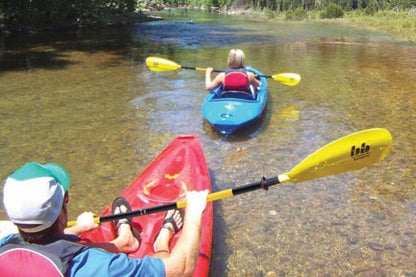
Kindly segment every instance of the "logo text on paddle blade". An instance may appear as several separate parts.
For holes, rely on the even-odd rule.
[[[369,156],[370,154],[370,145],[368,145],[364,142],[360,145],[362,146],[358,146],[358,147],[354,145],[351,148],[351,157],[355,160],[361,159]]]

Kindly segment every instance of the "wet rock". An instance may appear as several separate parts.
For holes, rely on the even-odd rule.
[[[331,225],[336,226],[341,226],[345,225],[345,222],[341,221],[333,221],[331,224]]]
[[[270,272],[267,272],[265,276],[268,277],[277,277],[277,276],[276,272],[272,271],[268,271]]]
[[[407,241],[402,241],[404,242],[400,243],[400,247],[402,248],[406,248],[404,249],[408,248],[408,244],[409,245]]]
[[[335,216],[339,218],[340,219],[345,219],[349,217],[350,215],[350,214],[343,212],[337,212],[339,213],[335,213]]]
[[[373,214],[376,219],[379,220],[385,220],[386,218],[386,216],[380,212],[374,212]]]
[[[346,239],[348,240],[347,241],[351,244],[356,245],[354,244],[358,243],[359,239],[356,237],[350,237]]]
[[[361,267],[363,268],[358,268],[353,271],[353,272],[355,275],[369,271],[373,270],[376,268],[374,267]]]
[[[389,250],[393,250],[397,248],[397,246],[396,245],[388,244],[389,245],[385,245],[384,248],[384,249]]]
[[[406,250],[401,250],[403,251],[398,251],[398,255],[399,253],[402,257],[403,256],[407,258],[410,258],[411,254],[410,252]]]
[[[280,257],[279,261],[280,261],[281,264],[289,262],[291,259],[288,257]]]
[[[353,271],[355,275],[360,275],[360,277],[363,273],[367,273],[362,276],[387,276],[387,274],[383,268],[381,267],[369,266],[371,267],[364,267],[356,269]]]
[[[377,251],[374,257],[373,256],[373,261],[380,261],[381,260],[382,252],[378,251],[378,253]]]
[[[350,233],[346,231],[343,231],[339,232],[339,235],[343,237],[347,237],[349,234]]]
[[[372,250],[377,251],[383,251],[384,249],[383,245],[379,243],[374,242],[370,242],[368,245]]]
[[[277,215],[277,211],[275,210],[270,210],[269,213],[269,215],[276,216]]]

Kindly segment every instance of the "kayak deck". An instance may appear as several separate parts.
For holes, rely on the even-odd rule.
[[[126,198],[133,210],[142,209],[173,203],[185,199],[186,192],[190,190],[211,190],[209,174],[201,144],[198,136],[191,135],[176,137],[148,166],[120,195]],[[132,226],[140,232],[141,244],[137,252],[128,254],[133,258],[139,258],[149,255],[153,255],[153,243],[162,226],[163,220],[166,212],[155,213],[132,218]],[[211,251],[213,215],[213,204],[208,202],[202,218],[202,228],[200,254],[193,276],[208,276]],[[113,240],[116,236],[113,222],[103,222],[98,229],[80,235],[83,239],[87,239],[93,242],[107,242]],[[170,245],[172,250],[183,230],[181,230],[173,237]],[[111,214],[111,204],[99,216]]]

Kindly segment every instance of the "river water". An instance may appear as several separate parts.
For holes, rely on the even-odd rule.
[[[343,26],[328,22],[281,22],[246,20],[219,15],[181,11],[164,13],[166,20],[131,25],[127,27],[72,31],[3,38],[0,50],[0,174],[3,179],[14,170],[28,161],[61,163],[72,176],[70,213],[74,216],[86,210],[99,212],[146,167],[149,162],[178,134],[194,133],[200,136],[210,171],[214,191],[258,181],[263,176],[271,177],[288,171],[309,154],[330,142],[355,131],[376,127],[389,129],[394,139],[394,148],[385,160],[366,169],[293,185],[286,183],[265,191],[252,192],[215,203],[214,241],[211,268],[211,276],[416,276],[416,243],[415,158],[416,142],[416,46],[399,41],[385,34]],[[267,108],[262,120],[229,138],[222,137],[202,118],[201,107],[205,94],[203,73],[192,70],[181,70],[159,73],[149,71],[144,64],[145,58],[152,55],[170,59],[186,66],[224,68],[229,48],[241,48],[246,52],[247,63],[270,75],[283,72],[294,72],[303,76],[300,85],[287,87],[273,80],[269,81],[270,96]],[[7,218],[1,208],[0,219]]]

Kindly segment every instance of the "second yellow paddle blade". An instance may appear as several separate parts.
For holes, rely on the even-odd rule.
[[[153,71],[159,72],[166,71],[170,71],[180,69],[181,67],[180,65],[172,61],[165,59],[157,57],[148,57],[146,60],[146,64],[149,69]]]
[[[392,148],[393,142],[391,134],[385,129],[375,128],[354,133],[339,139],[319,149],[307,157],[288,173],[286,174],[288,182],[295,183],[310,180],[330,175],[338,174],[353,170],[357,170],[378,162],[382,160],[388,155]]]
[[[273,79],[285,85],[290,86],[294,86],[298,84],[300,82],[301,78],[299,74],[293,73],[282,73],[271,76]]]

